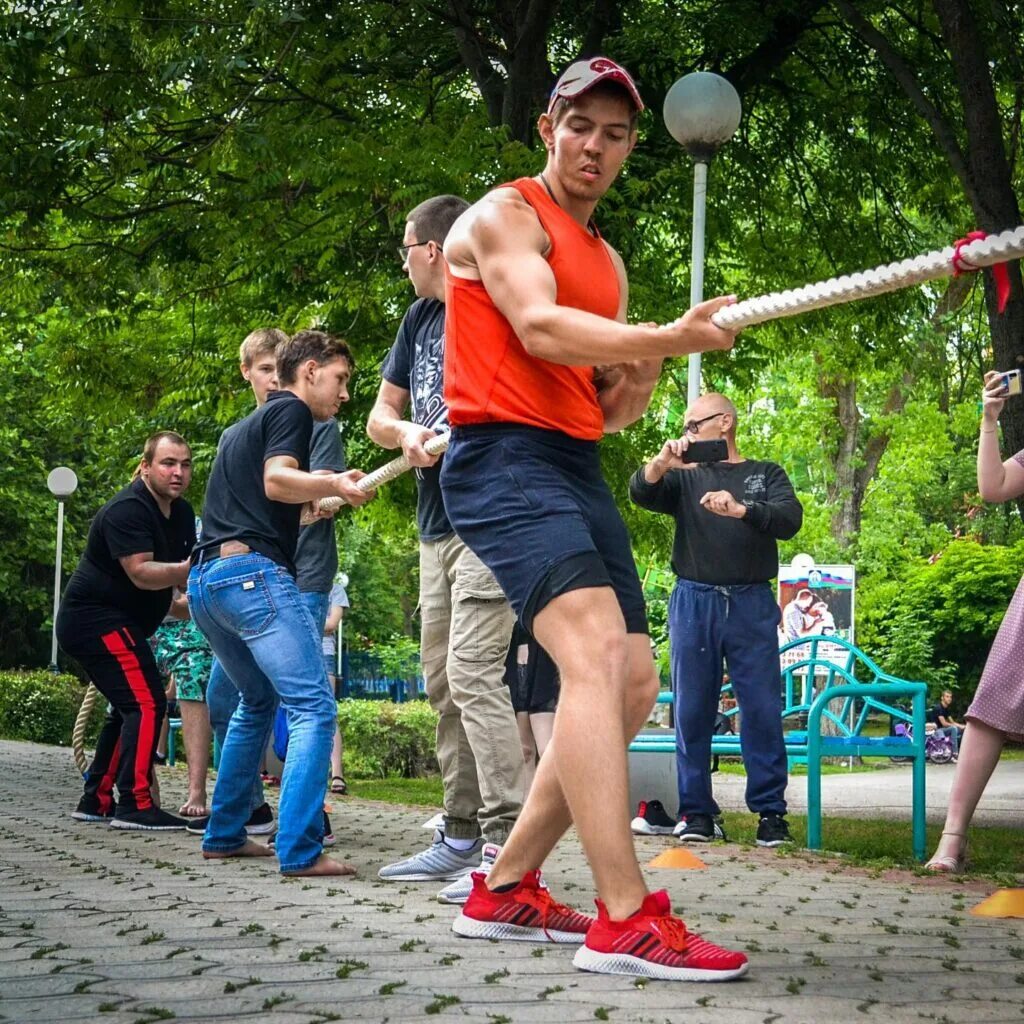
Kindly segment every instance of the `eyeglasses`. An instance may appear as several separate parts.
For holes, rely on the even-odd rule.
[[[397,247],[397,251],[403,263],[407,259],[408,251],[412,248],[429,244],[431,240],[408,244],[402,244]]]
[[[726,415],[723,413],[715,413],[697,420],[690,421],[684,424],[684,433],[689,434],[696,434],[703,424],[719,416]]]

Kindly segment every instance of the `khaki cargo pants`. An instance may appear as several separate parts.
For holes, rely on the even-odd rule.
[[[451,838],[468,839],[482,834],[487,841],[503,844],[518,816],[523,802],[524,764],[521,745],[508,687],[504,683],[504,669],[515,617],[493,575],[454,533],[437,541],[420,542],[421,657],[428,699],[440,716],[437,728],[437,752],[444,788],[445,833]]]

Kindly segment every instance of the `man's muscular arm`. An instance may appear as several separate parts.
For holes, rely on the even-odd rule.
[[[340,496],[351,506],[360,506],[375,496],[375,491],[362,492],[355,485],[365,474],[358,470],[350,470],[340,473],[316,474],[303,471],[299,468],[297,460],[291,456],[279,455],[268,458],[264,464],[263,480],[266,495],[270,500],[286,503],[300,504],[323,497]]]
[[[504,315],[529,354],[554,363],[577,366],[614,364],[732,347],[736,334],[716,327],[709,317],[733,299],[717,298],[697,305],[672,324],[661,327],[631,325],[558,304],[556,280],[544,256],[549,243],[532,208],[515,190],[499,189],[480,202],[456,224],[443,249],[453,275],[481,280],[494,304]]]
[[[436,436],[435,431],[404,419],[403,415],[409,404],[410,392],[384,379],[367,423],[367,435],[378,444],[387,449],[401,448],[410,465],[416,467],[434,466],[441,455],[430,455],[422,448],[425,442]]]
[[[661,370],[663,360],[659,358],[636,360],[595,368],[595,383],[598,393],[598,400],[604,415],[604,429],[606,433],[613,433],[621,430],[641,418],[647,409]],[[618,279],[620,300],[616,320],[625,324],[628,305],[628,280],[625,267],[618,253],[605,243]],[[652,322],[645,327],[657,327]]]

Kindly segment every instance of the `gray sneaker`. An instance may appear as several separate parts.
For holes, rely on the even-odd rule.
[[[474,869],[470,869],[437,893],[437,900],[442,903],[452,905],[461,905],[466,903],[472,890],[473,884],[472,874]],[[494,843],[485,843],[483,847],[480,864],[476,872],[486,876],[491,869],[501,850],[501,846]]]
[[[470,849],[465,851],[456,850],[445,842],[443,832],[436,830],[431,846],[404,860],[382,867],[377,874],[380,879],[390,881],[451,881],[469,873],[480,865],[483,839],[478,839]]]

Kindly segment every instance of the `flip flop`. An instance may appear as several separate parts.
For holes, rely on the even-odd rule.
[[[330,791],[333,793],[343,795],[347,794],[348,790],[347,784],[343,776],[336,775],[331,778]]]

